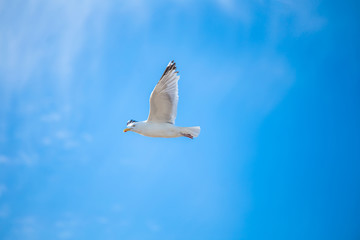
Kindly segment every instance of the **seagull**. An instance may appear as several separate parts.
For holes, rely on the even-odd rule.
[[[153,90],[150,96],[150,111],[147,120],[141,121],[129,120],[127,123],[127,128],[124,129],[124,132],[132,131],[144,136],[153,137],[171,138],[180,137],[187,137],[191,139],[198,136],[200,132],[200,126],[192,127],[179,127],[174,125],[177,113],[178,95],[178,81],[180,78],[176,69],[176,63],[172,60],[167,66],[162,76]]]

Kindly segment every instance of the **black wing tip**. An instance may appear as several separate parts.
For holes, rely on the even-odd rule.
[[[174,60],[170,61],[165,70],[161,78],[171,71],[174,70],[176,70],[177,69],[176,64]],[[175,73],[180,73],[177,71],[175,71]]]
[[[176,64],[173,59],[172,62],[171,60],[167,66],[167,68],[170,67],[168,68],[176,69]]]

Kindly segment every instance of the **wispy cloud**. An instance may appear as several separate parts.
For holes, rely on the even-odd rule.
[[[295,74],[287,62],[286,59],[276,54],[267,53],[260,57],[254,58],[249,56],[242,61],[241,79],[250,79],[240,89],[240,103],[244,106],[244,111],[253,113],[259,117],[262,117],[266,115],[278,104],[295,80]]]
[[[21,150],[18,154],[18,155],[16,159],[18,161],[14,162],[18,164],[23,164],[28,166],[32,166],[36,165],[39,159],[38,155],[34,152],[33,151],[29,152]]]
[[[19,239],[38,239],[41,226],[40,222],[38,220],[35,216],[23,216],[25,217],[20,217],[15,220],[14,226],[10,235],[14,238]]]
[[[2,24],[0,28],[3,36],[0,40],[0,49],[2,53],[0,57],[0,70],[3,74],[2,80],[15,87],[23,86],[30,78],[33,74],[41,74],[45,71],[52,71],[59,75],[61,80],[65,82],[70,79],[73,69],[74,61],[82,48],[83,42],[88,30],[97,27],[98,22],[102,22],[108,5],[96,0],[71,2],[63,1],[53,1],[49,2],[38,0],[26,2],[20,5],[15,1],[6,2],[0,11],[2,12],[0,20],[10,24]],[[43,69],[44,63],[51,63],[50,68]],[[12,14],[16,14],[18,17],[14,19]]]
[[[294,33],[300,34],[304,32],[311,32],[319,30],[326,23],[326,19],[317,12],[317,8],[319,4],[319,0],[315,1],[305,0],[306,1],[284,0],[274,0],[273,4],[274,12],[276,8],[277,15],[286,15],[290,16],[292,15],[295,20],[294,25],[296,28]],[[278,19],[279,22],[282,19]],[[280,16],[276,17],[280,18]]]
[[[222,10],[231,17],[240,20],[246,27],[251,27],[256,19],[259,9],[263,9],[265,13],[263,14],[268,17],[267,24],[269,28],[270,34],[278,34],[281,27],[281,31],[289,32],[289,31],[295,34],[300,34],[306,32],[318,31],[326,22],[325,18],[320,16],[317,12],[319,1],[303,0],[305,1],[287,0],[272,0],[268,1],[258,0],[253,1],[247,0],[242,1],[230,0],[215,0]]]
[[[254,15],[253,10],[253,6],[254,4],[258,4],[262,1],[250,1],[246,0],[242,1],[230,0],[216,0],[215,2],[224,12],[230,16],[239,20],[245,24],[251,24],[253,20]]]
[[[0,28],[2,35],[0,42],[0,70],[3,74],[1,85],[9,81],[13,87],[23,86],[33,74],[40,74],[44,71],[51,71],[60,77],[62,85],[67,85],[73,71],[77,56],[81,53],[86,37],[97,38],[101,39],[101,30],[112,5],[118,13],[125,14],[132,17],[133,23],[146,25],[149,19],[156,14],[156,4],[149,5],[146,1],[141,0],[133,1],[122,1],[115,3],[111,1],[106,3],[96,0],[71,2],[58,0],[49,2],[35,0],[19,5],[14,1],[2,3],[0,22],[11,22],[11,24],[2,24]],[[269,15],[268,25],[274,31],[279,31],[282,22],[287,18],[294,18],[293,25],[288,28],[298,34],[309,31],[317,31],[325,22],[324,18],[319,15],[316,10],[318,2],[309,0],[301,1],[288,0],[254,1],[215,0],[216,4],[226,13],[237,18],[246,25],[252,25],[258,9],[265,8]],[[16,10],[18,17],[14,22],[12,16]],[[178,7],[186,8],[188,3],[178,4]],[[44,63],[51,63],[50,68],[44,69]]]
[[[55,222],[55,225],[57,233],[57,237],[60,239],[69,239],[73,237],[76,230],[82,223],[82,222],[79,218],[79,217],[73,214],[67,214]]]

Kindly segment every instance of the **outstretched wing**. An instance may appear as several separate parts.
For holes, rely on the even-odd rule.
[[[178,97],[178,81],[180,77],[177,74],[176,67],[176,63],[172,60],[167,66],[161,78],[153,90],[150,97],[150,110],[147,122],[154,122],[169,123],[174,124],[176,116],[177,111]]]

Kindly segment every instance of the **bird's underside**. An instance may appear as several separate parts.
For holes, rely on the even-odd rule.
[[[195,137],[197,137],[200,131],[200,127],[179,127],[172,124],[167,123],[163,123],[145,122],[143,123],[139,122],[140,125],[133,130],[133,131],[145,136],[152,137],[174,138],[177,137],[187,137],[192,139]]]

